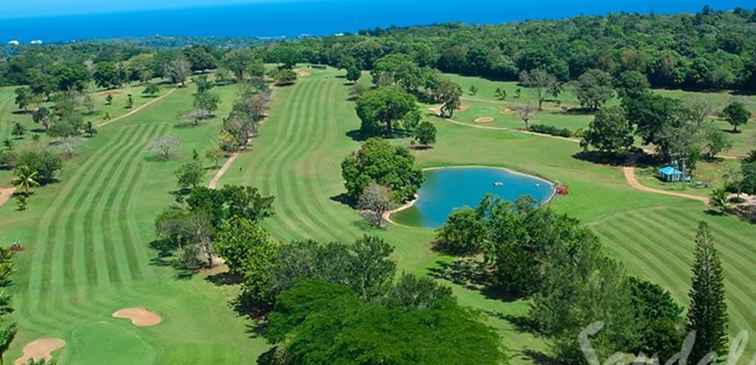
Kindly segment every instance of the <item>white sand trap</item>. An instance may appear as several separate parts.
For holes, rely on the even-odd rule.
[[[26,365],[31,360],[39,361],[40,360],[51,360],[53,352],[63,348],[66,344],[64,340],[56,338],[40,338],[24,346],[23,351],[23,355],[14,362],[15,365]]]
[[[10,200],[10,199],[13,195],[16,189],[14,188],[4,188],[0,187],[0,207],[1,207]]]
[[[490,123],[494,121],[494,118],[490,117],[481,117],[476,119],[475,118],[475,123],[479,123],[483,124]]]
[[[160,324],[162,320],[160,316],[155,313],[148,310],[140,307],[141,308],[130,308],[122,309],[113,313],[113,318],[124,319],[129,319],[134,326],[141,327],[147,327],[154,326]]]

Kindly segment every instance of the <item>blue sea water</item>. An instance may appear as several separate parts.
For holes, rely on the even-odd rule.
[[[216,36],[296,37],[302,35],[325,35],[393,25],[402,26],[456,21],[474,24],[489,24],[528,19],[561,18],[579,15],[597,15],[620,11],[664,14],[680,12],[695,12],[707,4],[716,9],[731,9],[738,6],[748,8],[754,6],[753,0],[672,0],[668,1],[636,0],[597,1],[593,0],[519,0],[515,1],[501,0],[383,0],[318,0],[300,1],[240,5],[100,14],[18,18],[0,8],[0,42],[41,40],[45,42],[63,42],[98,38],[131,37],[159,35]]]
[[[521,197],[528,196],[540,203],[546,202],[554,193],[554,186],[544,180],[498,168],[472,167],[450,168],[426,171],[425,176],[426,180],[418,193],[419,197],[413,206],[405,210],[392,215],[392,219],[402,224],[431,228],[437,228],[444,224],[451,213],[458,209],[469,207],[476,208],[486,195],[491,194],[506,201],[513,202]]]

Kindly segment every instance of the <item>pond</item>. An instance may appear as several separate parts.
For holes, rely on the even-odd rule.
[[[476,208],[484,197],[488,194],[513,202],[522,196],[529,196],[539,203],[546,203],[554,194],[554,185],[546,180],[500,168],[476,167],[455,167],[425,170],[425,182],[418,193],[419,197],[413,206],[390,215],[392,220],[400,224],[429,228],[433,229],[442,226],[453,211],[462,208],[469,207]]]

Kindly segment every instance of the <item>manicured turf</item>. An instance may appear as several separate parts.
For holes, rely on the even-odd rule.
[[[226,363],[258,356],[265,347],[263,341],[253,339],[246,333],[248,323],[231,309],[229,299],[233,298],[236,288],[217,286],[201,276],[179,281],[173,269],[156,265],[149,243],[154,237],[154,217],[172,202],[170,191],[175,189],[174,169],[189,158],[194,148],[201,154],[213,145],[220,121],[218,117],[197,128],[176,128],[176,116],[190,109],[192,89],[186,88],[133,116],[103,128],[96,138],[83,143],[76,157],[67,163],[60,183],[39,189],[31,199],[29,211],[14,212],[14,203],[0,209],[0,240],[4,243],[20,240],[27,250],[19,255],[19,273],[16,278],[16,302],[20,332],[6,360],[15,359],[24,343],[43,336],[55,336],[65,339],[69,345],[60,352],[61,364],[77,364],[115,363],[112,355],[117,351],[129,352],[135,357],[121,359],[126,363],[184,364]],[[163,316],[165,322],[154,328],[135,328],[127,321],[111,319],[114,310],[144,305]],[[180,161],[158,162],[150,158],[145,148],[156,136],[174,134],[183,142],[179,155]],[[216,90],[224,100],[221,113],[227,112],[235,91],[234,86]],[[0,176],[6,184],[7,172]]]
[[[680,302],[686,304],[690,276],[688,259],[692,254],[694,227],[700,219],[712,223],[722,248],[728,279],[730,309],[733,329],[756,324],[756,317],[742,304],[756,305],[752,276],[742,284],[748,261],[734,256],[732,252],[748,253],[754,251],[754,243],[746,238],[756,234],[756,228],[733,219],[707,216],[701,203],[633,191],[627,186],[619,169],[579,160],[572,156],[580,150],[577,144],[510,132],[474,129],[435,119],[439,128],[438,146],[432,150],[416,152],[421,166],[478,164],[509,167],[549,178],[567,184],[571,194],[552,204],[558,210],[581,218],[600,232],[610,253],[625,263],[631,273],[648,277],[671,289]],[[308,238],[349,241],[365,233],[381,234],[396,246],[396,257],[402,270],[428,275],[429,269],[449,260],[435,255],[430,248],[431,231],[393,225],[385,232],[367,228],[358,214],[335,199],[343,191],[339,163],[358,146],[347,134],[360,126],[352,104],[346,101],[348,91],[343,79],[334,77],[334,72],[319,73],[281,91],[274,102],[274,112],[263,128],[252,153],[243,155],[237,163],[243,170],[234,169],[222,182],[252,184],[276,196],[276,215],[268,226],[278,238],[285,240]],[[490,323],[501,330],[506,345],[516,351],[518,363],[522,349],[544,349],[544,343],[530,335],[515,330],[513,324],[500,318],[524,315],[527,309],[524,302],[507,303],[487,297],[483,293],[454,286],[462,303],[491,312]],[[661,208],[664,213],[652,219],[666,229],[630,229],[628,234],[607,235],[617,230],[627,231],[627,221]],[[678,218],[676,212],[685,213]]]
[[[27,212],[15,213],[12,203],[0,209],[0,242],[21,241],[28,249],[19,256],[16,303],[21,332],[6,360],[16,359],[24,343],[45,335],[65,338],[68,345],[60,354],[61,364],[85,365],[115,362],[114,351],[134,351],[130,363],[180,364],[251,363],[268,346],[248,333],[250,322],[237,316],[229,306],[238,288],[231,286],[217,286],[201,276],[178,280],[173,269],[157,266],[147,245],[154,237],[153,218],[173,200],[168,193],[176,187],[173,172],[180,161],[157,162],[150,159],[144,148],[155,135],[175,134],[183,141],[180,157],[186,162],[195,148],[201,155],[215,142],[220,117],[195,128],[175,128],[177,116],[191,107],[191,89],[183,89],[137,114],[101,129],[98,137],[83,143],[76,158],[68,162],[60,183],[37,190]],[[687,304],[694,229],[700,219],[711,223],[725,265],[732,330],[756,325],[753,262],[756,228],[732,218],[706,215],[701,203],[630,190],[619,169],[573,158],[580,148],[574,143],[504,131],[481,130],[453,124],[427,115],[439,126],[438,145],[433,150],[416,152],[421,167],[474,164],[508,167],[568,184],[571,195],[554,201],[554,209],[580,218],[599,233],[610,254],[625,263],[631,273],[649,278],[671,290],[680,303]],[[349,134],[360,126],[341,73],[329,69],[300,80],[297,85],[276,90],[271,112],[250,152],[244,153],[220,183],[225,184],[251,184],[276,197],[276,215],[267,225],[280,240],[305,239],[351,241],[364,234],[379,234],[396,246],[395,258],[402,271],[427,275],[453,260],[431,251],[432,231],[395,225],[384,231],[369,228],[355,211],[338,201],[344,190],[340,173],[340,162],[360,145]],[[460,282],[452,287],[462,304],[485,311],[487,321],[501,332],[504,345],[512,350],[514,363],[534,363],[525,350],[547,351],[544,340],[518,329],[515,318],[527,315],[527,301],[507,302]],[[143,305],[163,316],[164,323],[152,328],[135,328],[127,321],[110,319],[113,310]],[[227,112],[236,91],[231,86],[214,90],[222,96],[221,116]],[[9,172],[0,172],[0,184],[7,184]]]

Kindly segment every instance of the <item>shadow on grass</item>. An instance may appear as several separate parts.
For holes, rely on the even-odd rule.
[[[546,354],[542,352],[529,349],[525,349],[521,353],[525,358],[530,360],[534,363],[540,365],[561,365],[564,364],[554,357]]]
[[[241,283],[243,278],[241,276],[227,272],[224,272],[216,274],[210,275],[205,278],[205,280],[217,286],[237,285]]]
[[[641,151],[633,151],[625,153],[613,153],[597,151],[582,151],[571,156],[576,159],[596,164],[615,166],[634,166],[640,168],[645,168],[658,165],[659,161],[653,156]]]
[[[521,295],[509,292],[496,287],[492,281],[487,269],[484,264],[475,258],[457,258],[450,262],[440,261],[435,262],[438,265],[429,269],[430,276],[441,280],[445,280],[470,290],[478,292],[487,298],[509,302],[516,301],[522,299]]]

